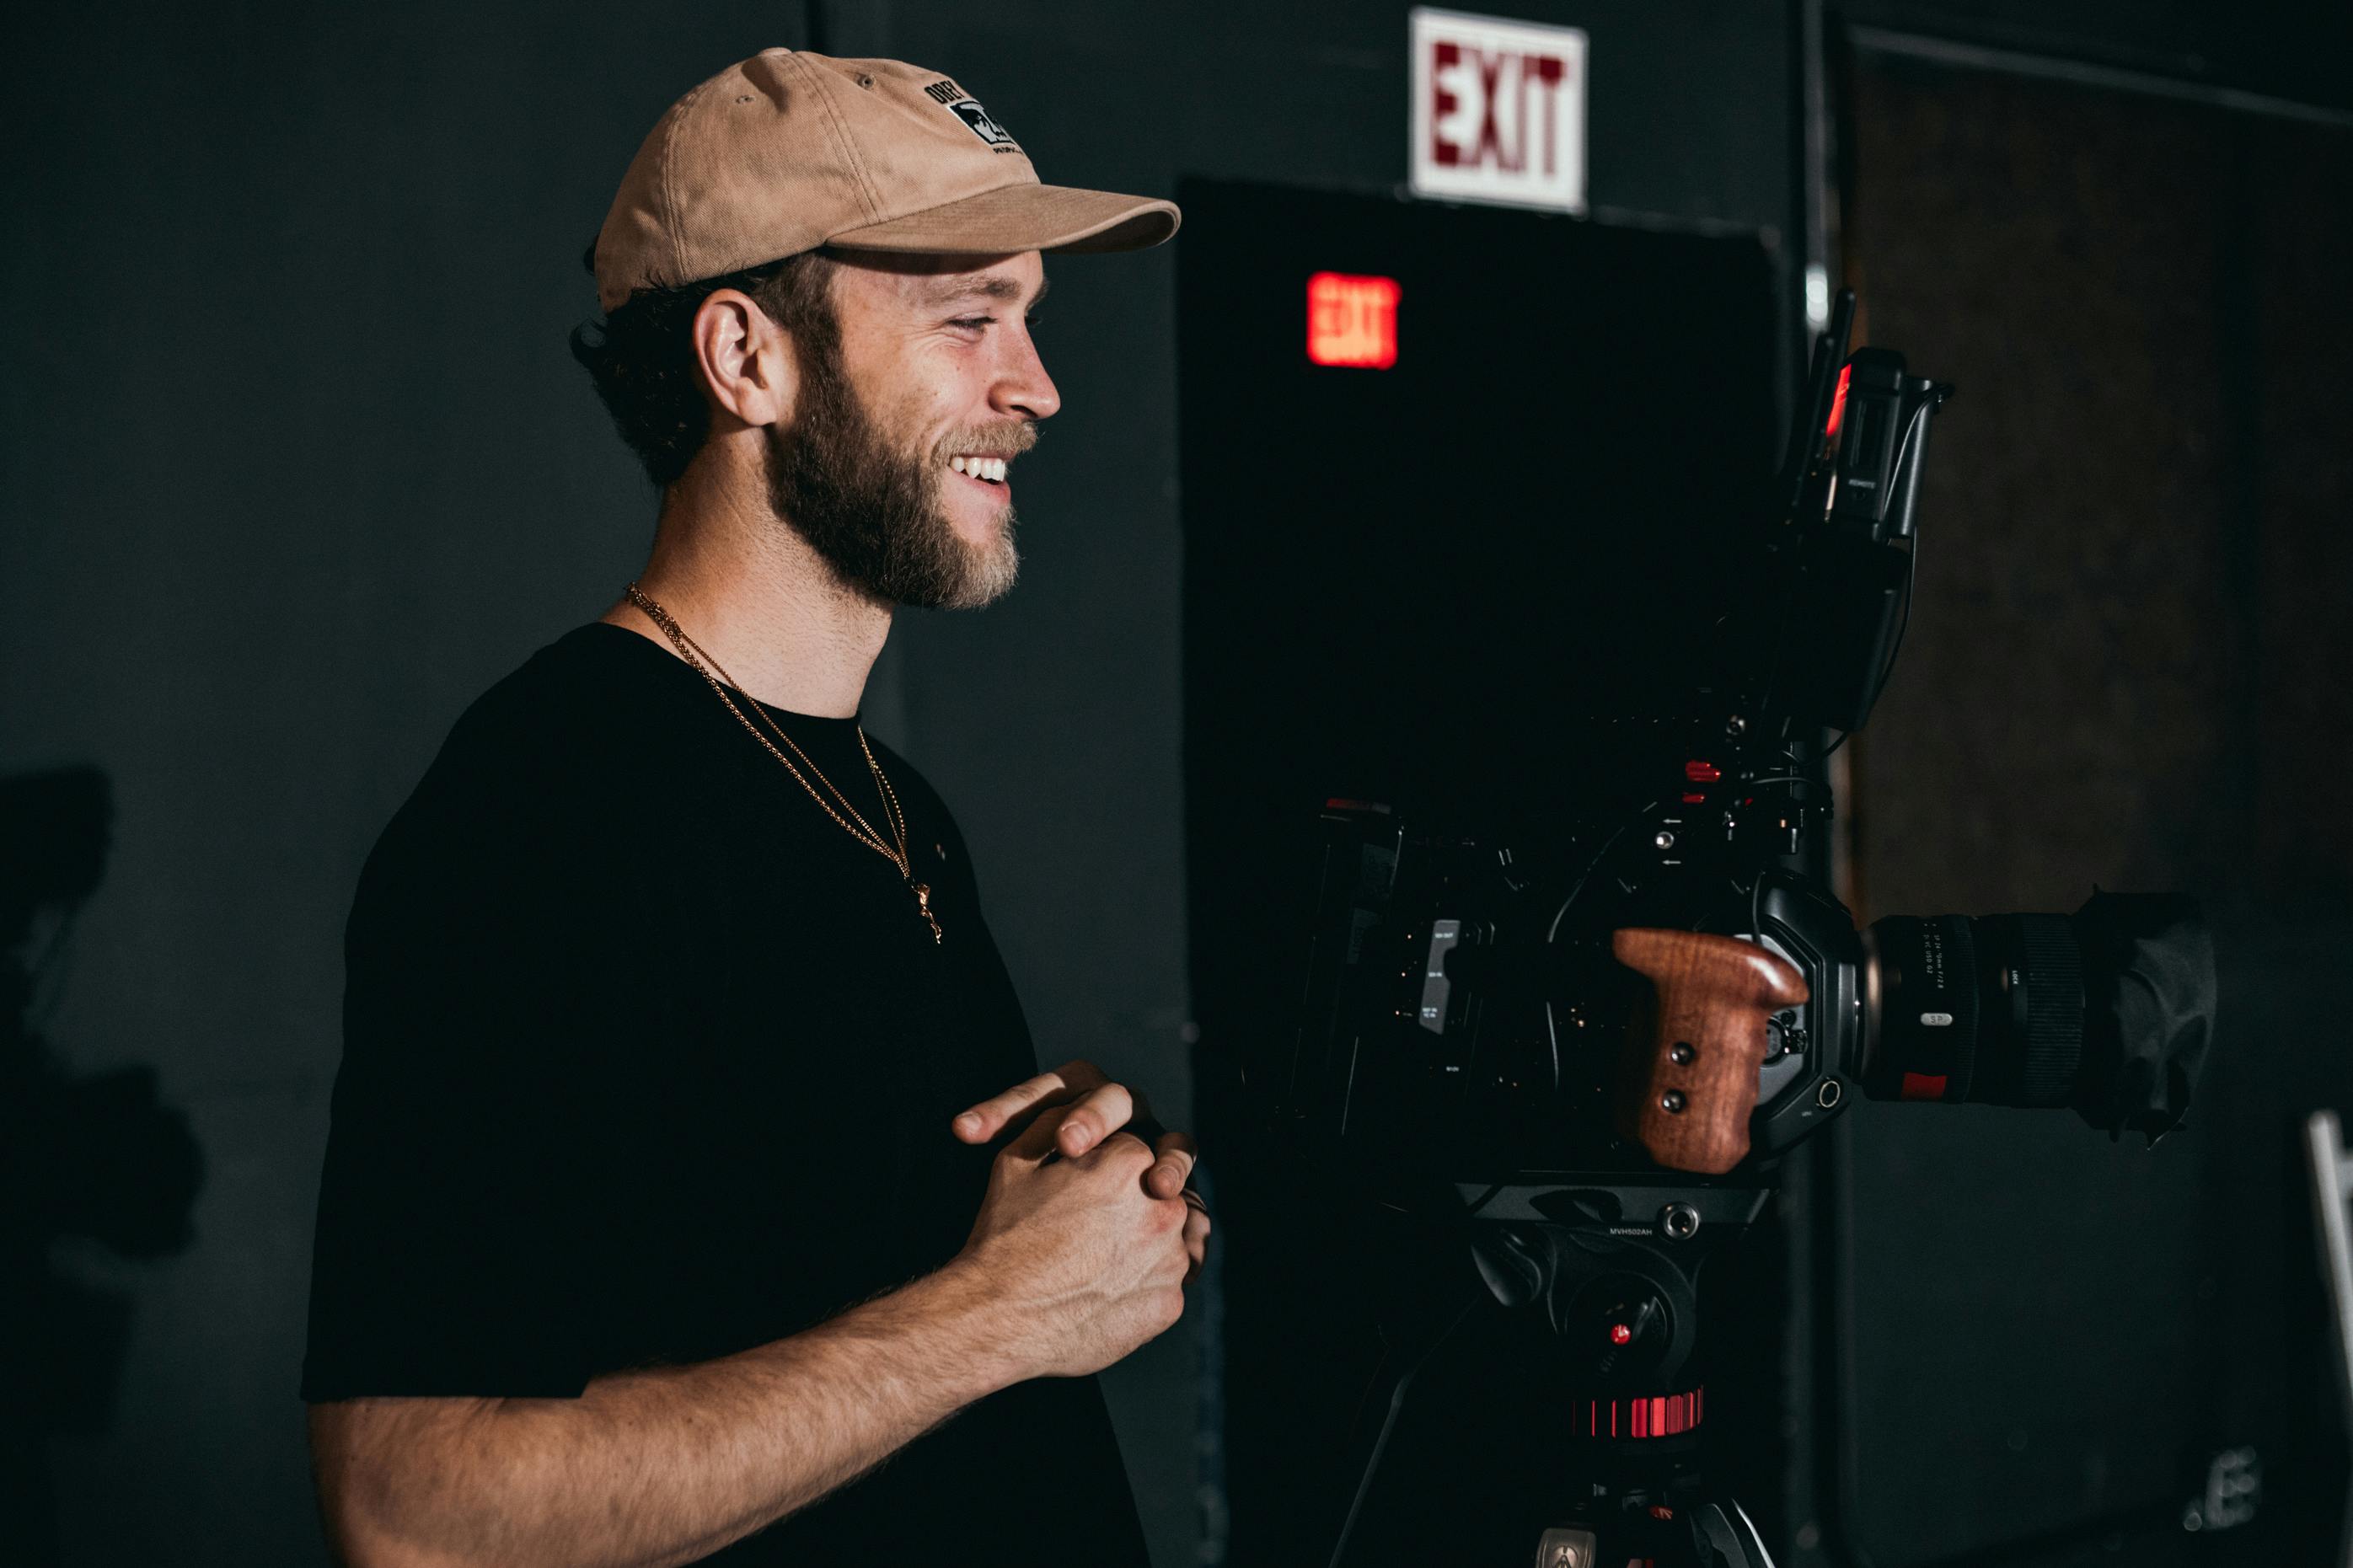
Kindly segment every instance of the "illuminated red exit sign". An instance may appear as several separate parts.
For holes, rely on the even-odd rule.
[[[1397,310],[1401,291],[1397,280],[1387,277],[1320,272],[1311,275],[1307,287],[1308,358],[1315,364],[1387,369],[1397,360]]]

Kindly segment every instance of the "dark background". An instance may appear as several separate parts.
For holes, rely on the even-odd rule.
[[[24,1013],[69,1074],[146,1064],[203,1152],[185,1244],[152,1227],[130,1250],[11,1220],[11,1258],[71,1290],[33,1293],[32,1361],[71,1364],[11,1426],[15,1520],[53,1506],[63,1562],[317,1562],[295,1385],[314,1184],[336,1051],[340,925],[362,857],[467,700],[542,643],[598,611],[641,557],[654,500],[563,345],[594,300],[578,258],[646,127],[694,81],[767,44],[910,58],[955,72],[1060,182],[1169,195],[1187,174],[1388,195],[1405,181],[1406,7],[1333,1],[1248,7],[872,0],[807,10],[740,6],[18,7],[0,29],[0,109],[10,163],[0,416],[0,774],[87,763],[111,784],[112,854]],[[2071,907],[2088,879],[2197,885],[2232,900],[2268,1055],[2219,1082],[2212,1133],[2132,1191],[2078,1131],[1860,1117],[1790,1198],[1799,1247],[1839,1245],[1815,1220],[1853,1194],[1853,1236],[1922,1237],[1918,1252],[1852,1258],[1853,1317],[1813,1297],[1792,1338],[1790,1520],[1803,1563],[1841,1543],[1939,1539],[1957,1556],[2003,1538],[1993,1514],[2094,1518],[2118,1489],[2043,1458],[2062,1434],[1942,1403],[2066,1345],[2126,1332],[2142,1302],[2033,1287],[2118,1213],[2167,1311],[2117,1356],[2116,1384],[2153,1401],[2191,1365],[2201,1387],[2268,1389],[2249,1409],[2183,1419],[2200,1440],[2278,1418],[2319,1368],[2215,1366],[2241,1301],[2289,1322],[2305,1246],[2282,1130],[2295,1111],[2349,1098],[2314,976],[2339,975],[2353,832],[2330,800],[2347,763],[2348,625],[2345,229],[2353,77],[2347,21],[2287,4],[1867,6],[1826,21],[1806,6],[1606,4],[1513,5],[1591,35],[1590,192],[1599,218],[1701,223],[1766,237],[1792,342],[1818,167],[1874,334],[1968,389],[1942,434],[1926,506],[1954,542],[1928,557],[1907,660],[1852,769],[1857,910]],[[1184,1121],[1188,1099],[1175,258],[1175,255],[1060,260],[1041,345],[1066,400],[1024,489],[1025,584],[984,617],[906,616],[878,671],[867,712],[958,805],[1045,1058],[1089,1054]],[[1163,1568],[1228,1541],[1221,1498],[1197,1495],[1202,1311],[1107,1380]],[[1908,1384],[1888,1324],[1978,1325]],[[1831,112],[1826,162],[1807,156],[1808,67],[1819,59]],[[161,1135],[120,1145],[154,1194],[178,1171]],[[1855,1386],[1841,1410],[1812,1362],[1818,1317]],[[1833,1473],[1847,1428],[1880,1433],[1879,1472]],[[2267,1449],[2291,1478],[2323,1439],[2293,1426]]]

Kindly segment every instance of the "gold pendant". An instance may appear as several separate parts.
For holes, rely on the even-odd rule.
[[[944,934],[939,922],[930,905],[931,890],[927,884],[913,882],[911,879],[909,885],[915,896],[920,915],[929,925],[936,945],[944,942]]]

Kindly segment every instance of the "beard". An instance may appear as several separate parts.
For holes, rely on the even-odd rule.
[[[943,504],[946,458],[951,452],[1021,450],[1035,443],[1035,430],[1026,424],[990,432],[959,431],[938,451],[903,451],[867,410],[841,364],[838,344],[818,341],[807,359],[797,418],[789,430],[769,427],[764,464],[771,507],[825,560],[846,587],[880,605],[949,609],[978,608],[1000,597],[1013,586],[1018,565],[1012,510],[1007,507],[992,539],[976,543],[959,536]]]

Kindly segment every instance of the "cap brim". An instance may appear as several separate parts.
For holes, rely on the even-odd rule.
[[[1163,243],[1177,231],[1181,213],[1172,202],[1107,192],[1024,183],[987,192],[898,218],[831,236],[828,245],[876,250],[950,254],[1001,255],[1025,251],[1104,252],[1143,249]]]

